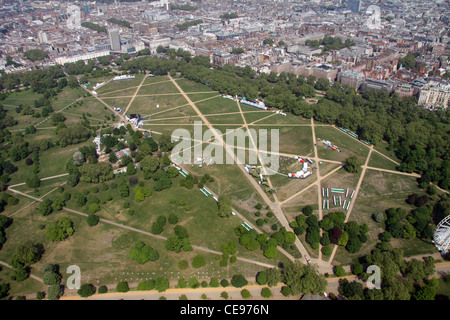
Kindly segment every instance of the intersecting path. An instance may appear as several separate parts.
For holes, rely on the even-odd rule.
[[[163,236],[157,235],[132,227],[121,224],[104,218],[100,218],[99,221],[100,222],[115,226],[124,229],[142,234],[148,236],[161,240],[167,240],[167,238]],[[240,257],[235,257],[239,260],[245,262],[250,263],[261,266],[267,268],[273,268],[277,266],[271,264],[253,260]],[[35,197],[9,187],[10,188],[6,189],[12,192],[29,198],[37,202],[43,202],[43,197],[39,198]],[[199,246],[193,245],[192,246],[194,249],[217,255],[222,255],[222,252]],[[63,206],[62,210],[85,217],[88,217],[88,214],[75,210]]]
[[[246,172],[243,165],[237,163],[237,161],[235,162],[238,167],[254,188],[259,194],[265,203],[269,206],[271,210],[278,219],[281,224],[286,228],[289,232],[291,229],[282,209],[279,202],[272,202],[264,191],[260,187],[258,183],[250,176]],[[184,97],[203,122],[213,133],[217,142],[225,147],[226,152],[235,160],[236,160],[236,156],[234,152],[224,141],[222,136],[218,134],[214,128],[208,120],[199,110],[196,106],[173,78],[172,78],[169,73],[169,77],[173,83]],[[301,260],[306,263],[306,261],[308,254],[306,250],[298,238],[297,236],[294,244],[295,244],[302,256]]]

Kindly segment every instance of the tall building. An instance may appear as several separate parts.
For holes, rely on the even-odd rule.
[[[446,110],[449,104],[450,98],[450,84],[439,83],[435,82],[430,82],[422,87],[420,90],[418,102],[419,105],[432,109],[439,108]]]
[[[354,13],[358,13],[360,10],[361,5],[361,1],[359,0],[348,0],[348,9],[352,11]]]
[[[43,31],[39,31],[38,33],[38,37],[39,43],[48,43],[48,37],[47,33]]]
[[[344,70],[338,73],[337,77],[337,81],[341,83],[341,85],[348,85],[358,90],[362,83],[365,79],[364,73],[349,69],[348,70]]]
[[[112,51],[119,51],[121,50],[121,46],[119,30],[115,29],[111,29],[113,30],[108,30],[108,33],[110,42],[110,46]]]

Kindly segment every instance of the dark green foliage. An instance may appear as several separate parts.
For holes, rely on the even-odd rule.
[[[130,259],[135,260],[138,264],[143,264],[149,261],[156,261],[159,257],[159,256],[158,252],[151,247],[147,245],[143,242],[139,240],[134,246],[130,252]]]
[[[239,288],[240,288],[247,285],[248,283],[248,282],[243,275],[237,274],[239,275],[234,275],[231,280],[231,283],[234,287]]]
[[[127,282],[121,281],[123,282],[119,282],[116,287],[117,292],[127,292],[129,291],[129,287]]]
[[[95,294],[96,291],[95,287],[91,284],[82,284],[77,292],[81,297],[88,297],[94,294]]]
[[[199,268],[205,265],[206,263],[205,259],[202,255],[198,255],[193,258],[192,265],[195,268]]]
[[[92,227],[93,226],[97,225],[99,221],[100,217],[94,214],[89,214],[87,218],[87,221],[88,225]]]

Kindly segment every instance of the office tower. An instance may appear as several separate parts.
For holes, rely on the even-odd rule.
[[[38,33],[38,37],[39,43],[48,43],[48,37],[47,33],[43,31],[39,31]]]
[[[352,11],[354,13],[358,13],[360,10],[361,5],[361,1],[359,0],[348,0],[348,9]]]
[[[112,51],[119,51],[121,50],[121,46],[120,39],[119,30],[113,29],[115,30],[108,30],[108,33],[110,42],[110,46]]]

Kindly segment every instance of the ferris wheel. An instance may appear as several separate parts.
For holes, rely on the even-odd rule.
[[[433,242],[438,249],[442,254],[446,254],[450,249],[450,215],[440,221],[436,228],[434,232],[433,241]]]

